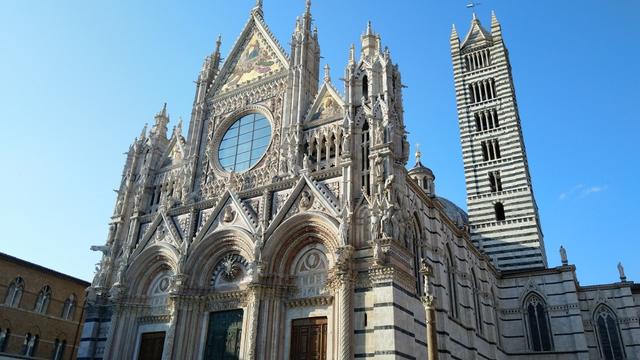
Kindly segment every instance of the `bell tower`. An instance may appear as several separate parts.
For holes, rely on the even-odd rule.
[[[485,30],[474,14],[468,34],[461,43],[454,26],[450,40],[454,74],[458,115],[466,182],[468,212],[473,243],[482,251],[489,256],[497,267],[503,270],[510,270],[545,267],[547,263],[538,211],[533,192],[510,65],[508,51],[503,41],[501,27],[493,12],[490,31]]]

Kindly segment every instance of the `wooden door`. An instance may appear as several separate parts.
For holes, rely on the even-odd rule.
[[[327,317],[321,318],[309,318],[293,320],[292,327],[291,360],[326,360],[327,336]]]
[[[143,333],[141,336],[140,348],[138,358],[138,360],[161,360],[163,351],[165,336],[165,332],[152,332],[148,333]]]
[[[207,341],[204,360],[236,360],[240,358],[240,348],[242,329],[243,310],[233,310],[229,311],[215,312],[210,314],[207,336]]]

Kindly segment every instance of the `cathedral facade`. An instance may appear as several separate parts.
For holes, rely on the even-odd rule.
[[[220,42],[201,68],[186,139],[180,122],[169,135],[166,105],[155,117],[152,129],[145,128],[129,149],[106,244],[92,248],[104,253],[88,295],[87,316],[78,353],[78,359],[553,359],[640,359],[640,287],[627,280],[620,264],[621,281],[597,286],[580,286],[563,248],[561,266],[549,268],[530,177],[508,55],[495,14],[487,31],[474,16],[468,34],[461,40],[454,27],[450,40],[468,201],[469,214],[436,193],[434,172],[423,165],[418,151],[415,165],[407,167],[410,151],[403,108],[401,74],[389,51],[369,25],[361,37],[359,49],[352,47],[344,72],[344,92],[335,87],[328,66],[321,72],[318,34],[312,23],[310,1],[296,22],[288,54],[270,32],[259,0],[225,62],[221,63]]]

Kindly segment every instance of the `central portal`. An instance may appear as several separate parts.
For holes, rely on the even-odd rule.
[[[293,320],[292,327],[291,360],[326,360],[327,336],[327,317],[319,317],[317,318],[309,318]]]
[[[240,357],[240,347],[242,328],[243,310],[232,310],[230,311],[214,312],[210,314],[205,354],[204,359],[209,360],[238,360]]]

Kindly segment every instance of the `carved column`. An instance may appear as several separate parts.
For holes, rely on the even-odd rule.
[[[247,338],[248,347],[247,354],[247,359],[256,359],[256,350],[257,336],[259,319],[259,315],[261,293],[261,289],[260,285],[255,284],[251,284],[249,287],[250,296],[249,305],[249,326]]]
[[[328,281],[328,285],[332,288],[337,296],[338,304],[339,322],[337,335],[339,340],[338,345],[338,359],[343,360],[349,360],[353,358],[352,351],[352,339],[353,329],[351,315],[352,311],[352,301],[353,273],[351,267],[351,257],[353,250],[352,246],[348,245],[337,248],[337,259],[336,264]]]
[[[423,260],[421,265],[420,272],[422,274],[424,283],[424,293],[422,297],[422,302],[425,308],[426,320],[426,332],[427,354],[427,360],[438,360],[438,355],[437,334],[436,325],[435,300],[434,296],[430,294],[429,283],[429,278],[432,273],[431,267]]]
[[[171,282],[170,299],[169,307],[171,311],[171,317],[168,331],[167,331],[165,340],[167,344],[166,349],[168,349],[167,353],[163,355],[163,359],[171,359],[174,351],[174,342],[176,331],[176,326],[180,309],[179,302],[181,301],[180,297],[184,287],[187,277],[185,274],[178,273],[172,276]]]

